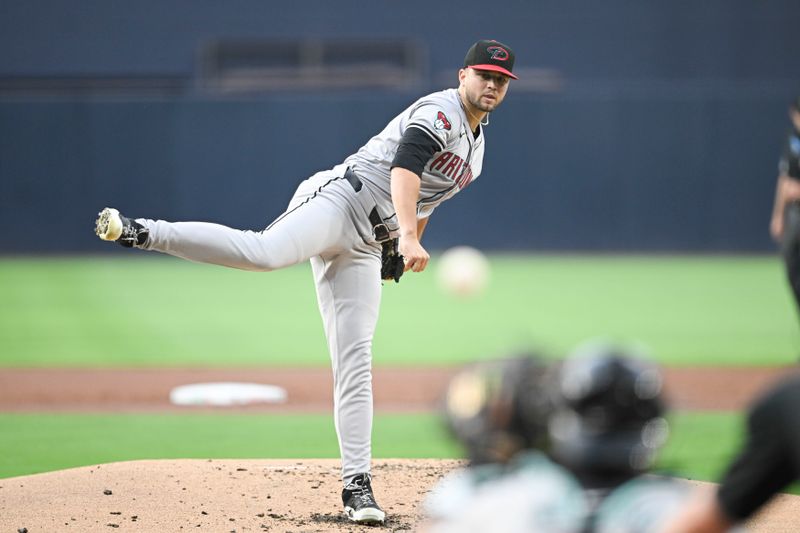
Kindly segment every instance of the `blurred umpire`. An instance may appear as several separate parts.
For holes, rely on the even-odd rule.
[[[800,309],[800,96],[790,106],[789,111],[792,127],[788,134],[779,164],[779,173],[776,186],[775,200],[770,227],[770,232],[773,238],[780,244],[789,282],[793,292],[796,303]]]
[[[781,380],[753,403],[748,412],[746,440],[738,455],[731,461],[718,489],[712,492],[699,492],[686,508],[662,533],[722,533],[735,524],[740,524],[750,517],[777,493],[791,483],[800,479],[800,373]],[[795,523],[791,531],[798,531]]]

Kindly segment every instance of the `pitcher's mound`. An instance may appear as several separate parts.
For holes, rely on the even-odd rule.
[[[157,460],[114,463],[0,480],[0,531],[44,531],[109,532],[114,530],[148,532],[208,531],[221,532],[269,531],[316,532],[416,531],[422,519],[420,505],[426,493],[445,474],[463,463],[455,460],[377,460],[373,462],[374,487],[377,499],[388,515],[385,526],[367,529],[353,524],[344,517],[340,497],[339,460],[232,460]],[[750,531],[759,533],[795,531],[800,504],[800,496],[780,495],[749,523]],[[694,482],[709,491],[714,485]]]
[[[147,532],[208,531],[222,532],[267,531],[350,531],[364,533],[366,528],[349,523],[342,510],[339,460],[157,460],[114,463],[0,480],[0,531],[16,531],[25,527],[32,533],[39,531],[109,532],[114,530]],[[420,519],[419,505],[425,494],[440,477],[462,463],[452,460],[374,460],[373,465],[373,485],[377,500],[387,513],[387,524],[368,531],[414,531]]]

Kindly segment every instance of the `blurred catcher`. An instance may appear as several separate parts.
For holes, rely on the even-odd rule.
[[[545,369],[539,365],[534,379],[518,380],[520,387],[504,390],[496,396],[520,395],[524,400],[498,402],[512,407],[513,415],[499,417],[500,421],[520,420],[524,423],[500,423],[499,427],[513,436],[491,436],[498,426],[490,400],[482,411],[486,436],[477,438],[472,430],[455,432],[467,449],[474,448],[470,456],[472,465],[463,473],[452,474],[461,478],[458,509],[442,505],[447,487],[445,483],[429,497],[428,514],[435,519],[438,504],[448,512],[431,523],[432,532],[473,532],[483,531],[575,533],[655,533],[687,498],[686,484],[647,474],[668,434],[660,371],[636,350],[605,343],[592,343],[581,347],[564,360]],[[476,457],[495,461],[492,471],[474,466]],[[507,453],[485,453],[498,449],[518,451],[508,460]],[[512,442],[516,446],[496,446],[497,442]],[[456,427],[474,428],[481,424],[462,424]],[[520,373],[511,367],[507,374]]]
[[[465,367],[452,378],[447,387],[443,404],[443,416],[445,424],[464,449],[468,462],[468,467],[449,473],[431,492],[423,505],[428,519],[427,530],[432,533],[492,531],[520,531],[556,533],[575,530],[583,514],[581,506],[575,507],[574,502],[581,503],[581,489],[568,472],[551,462],[541,451],[546,441],[549,402],[543,380],[547,369],[545,364],[537,355],[530,354],[499,359],[482,361]],[[522,486],[532,490],[515,490]]]
[[[471,465],[505,465],[521,450],[539,448],[543,441],[546,421],[547,400],[542,393],[541,381],[546,367],[540,359],[533,355],[521,355],[516,357],[478,362],[464,369],[452,378],[448,386],[444,402],[445,422],[450,431],[463,445]]]
[[[553,368],[550,390],[553,407],[549,422],[550,456],[577,478],[584,490],[587,514],[581,531],[601,533],[655,533],[685,501],[688,494],[687,486],[670,478],[647,475],[668,436],[662,374],[644,352],[636,347],[595,341],[580,346],[567,358]]]

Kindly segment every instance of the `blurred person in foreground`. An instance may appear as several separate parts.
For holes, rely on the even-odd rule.
[[[575,531],[583,515],[581,488],[568,472],[549,460],[543,452],[547,436],[547,422],[549,404],[544,383],[547,367],[537,355],[523,355],[514,357],[477,362],[461,369],[449,382],[443,403],[444,421],[452,435],[463,447],[468,465],[448,474],[433,488],[423,504],[428,523],[423,529],[431,533],[483,531],[530,531],[555,533]],[[536,486],[534,493],[514,491],[515,485]],[[503,494],[503,502],[496,499],[497,494]],[[530,514],[524,520],[519,513]]]
[[[655,533],[684,502],[688,494],[687,484],[669,478],[650,474],[657,454],[668,438],[669,428],[665,416],[667,411],[661,372],[644,351],[637,347],[594,341],[580,346],[560,364],[553,369],[550,390],[553,407],[549,422],[550,454],[553,459],[572,473],[582,486],[587,509],[581,532],[612,533]]]
[[[574,533],[656,533],[684,503],[688,493],[686,484],[668,478],[646,475],[668,434],[662,390],[663,381],[659,370],[636,350],[604,343],[582,345],[564,360],[540,371],[538,378],[523,383],[516,393],[536,400],[505,402],[514,409],[524,410],[536,405],[535,415],[523,412],[506,418],[533,423],[539,437],[533,440],[518,439],[527,444],[503,462],[487,457],[489,466],[476,465],[473,456],[463,478],[461,490],[448,509],[448,514],[433,522],[430,531],[438,533],[471,531]],[[435,503],[444,499],[447,478],[432,492],[429,502]],[[522,426],[527,436],[533,432],[523,424],[507,424],[503,430],[514,435]],[[479,438],[464,439],[465,431],[455,433],[470,448],[470,443],[480,443]],[[452,383],[447,402],[458,400],[452,397]],[[457,402],[463,409],[464,399]],[[491,408],[482,413],[494,413]]]
[[[697,491],[691,502],[661,533],[721,533],[749,518],[778,492],[800,478],[800,373],[780,381],[754,402],[748,410],[746,439],[739,453],[730,464],[717,489],[713,491]]]
[[[780,245],[789,283],[793,292],[796,305],[800,308],[800,96],[789,106],[789,115],[792,126],[787,135],[780,160],[773,211],[770,226],[770,234]]]

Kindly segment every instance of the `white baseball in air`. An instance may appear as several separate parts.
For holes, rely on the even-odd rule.
[[[464,297],[476,295],[482,292],[487,286],[490,275],[489,261],[483,253],[476,249],[468,246],[458,246],[446,250],[437,262],[437,278],[439,286],[444,292],[457,296]]]

